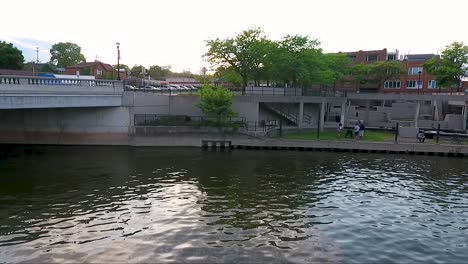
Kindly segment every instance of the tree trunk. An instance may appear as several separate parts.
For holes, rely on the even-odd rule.
[[[241,78],[242,76],[242,95],[245,95],[246,94],[247,80],[248,82],[247,77],[248,76],[243,76],[242,74]]]

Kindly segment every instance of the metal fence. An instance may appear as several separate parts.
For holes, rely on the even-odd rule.
[[[270,120],[268,121],[263,121],[257,122],[251,121],[245,122],[244,129],[245,131],[249,131],[250,132],[255,131],[268,132],[275,129],[279,127],[279,121],[277,120]]]
[[[233,117],[222,121],[222,123],[215,117],[199,116],[177,115],[166,115],[144,114],[136,114],[134,117],[134,126],[178,126],[201,127],[217,127],[221,126],[238,128],[250,132],[268,132],[279,127],[279,120],[271,120],[255,122],[253,121],[248,121],[243,117]]]
[[[134,117],[134,125],[137,126],[185,126],[200,127],[219,126],[221,121],[224,126],[234,126],[243,127],[246,122],[244,117],[232,117],[225,120],[220,120],[215,117],[199,116],[177,115],[167,115],[145,114],[136,114]]]

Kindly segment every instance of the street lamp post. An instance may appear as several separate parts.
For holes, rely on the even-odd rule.
[[[117,80],[120,80],[120,62],[119,64],[120,56],[120,51],[119,46],[120,48],[120,43],[118,42],[116,43],[117,49]]]
[[[421,82],[421,73],[422,73],[420,69],[418,72],[418,94],[419,94]]]

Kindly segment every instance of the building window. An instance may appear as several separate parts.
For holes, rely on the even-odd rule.
[[[378,59],[378,55],[374,54],[368,54],[370,55],[366,55],[366,61],[370,62],[371,61],[377,61]]]
[[[428,83],[428,88],[431,89],[436,89],[437,87],[437,85],[436,80],[430,80]]]
[[[349,59],[353,62],[356,61],[356,55],[348,55]]]
[[[391,81],[386,81],[384,84],[384,88],[388,88],[399,89],[401,86],[401,82],[398,80],[389,80]]]
[[[423,72],[423,68],[421,67],[411,67],[409,68],[408,69],[408,75],[417,75]]]
[[[409,89],[420,89],[422,88],[422,84],[420,82],[419,85],[417,80],[408,80],[406,83],[406,87]]]
[[[387,56],[387,60],[390,61],[395,61],[397,59],[397,55],[395,54],[388,54]]]
[[[98,70],[97,68],[96,73],[98,76],[101,75],[102,75],[103,71],[99,69]]]

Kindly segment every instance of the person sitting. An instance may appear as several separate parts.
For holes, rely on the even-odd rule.
[[[419,142],[421,143],[425,141],[425,136],[424,131],[420,130],[419,130],[416,136]]]

